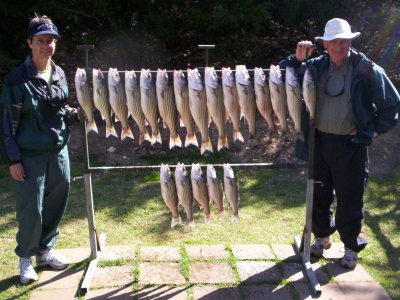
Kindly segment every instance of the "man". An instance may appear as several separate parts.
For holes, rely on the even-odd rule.
[[[312,222],[312,231],[316,239],[311,248],[311,254],[320,258],[325,250],[331,247],[330,235],[337,230],[345,247],[344,257],[339,262],[345,268],[354,269],[357,264],[358,253],[368,244],[360,235],[363,216],[363,198],[368,176],[368,148],[375,135],[387,132],[396,125],[400,108],[400,98],[397,91],[381,67],[372,62],[364,55],[351,47],[352,40],[360,35],[360,32],[352,32],[348,21],[335,17],[327,22],[323,36],[315,39],[322,42],[325,51],[321,56],[307,60],[316,48],[310,41],[301,41],[297,44],[296,53],[280,63],[281,68],[288,66],[298,68],[300,73],[310,67],[315,76],[317,96],[315,121],[314,180],[322,183],[314,185],[314,192]],[[333,216],[332,205],[335,195],[337,202],[335,218]]]
[[[39,279],[32,265],[31,256],[36,255],[36,262],[38,266],[49,266],[55,269],[63,269],[68,267],[68,260],[55,253],[53,249],[59,235],[58,226],[66,208],[69,193],[70,181],[70,175],[68,149],[66,145],[69,138],[69,132],[66,122],[67,117],[66,104],[68,96],[68,88],[65,73],[51,59],[55,51],[56,44],[60,37],[57,28],[47,16],[40,17],[34,16],[28,26],[27,43],[31,50],[24,63],[9,73],[5,79],[0,98],[0,135],[3,139],[7,160],[12,181],[12,188],[16,201],[16,215],[18,223],[17,244],[14,252],[19,256],[20,280],[23,283]]]

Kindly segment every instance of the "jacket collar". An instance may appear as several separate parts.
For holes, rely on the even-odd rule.
[[[27,76],[33,78],[41,78],[36,67],[33,62],[31,54],[30,56],[29,54],[26,58],[24,63],[25,65]],[[52,73],[52,78],[53,82],[60,80],[60,76],[56,70],[56,66],[53,61],[51,61]]]

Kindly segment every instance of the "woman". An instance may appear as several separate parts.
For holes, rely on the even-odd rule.
[[[36,254],[36,262],[38,266],[49,266],[55,269],[63,269],[69,266],[68,260],[55,253],[53,249],[59,236],[58,227],[66,207],[69,193],[70,181],[70,172],[68,150],[66,145],[69,138],[69,130],[66,124],[67,115],[66,104],[68,96],[68,88],[64,71],[51,60],[55,52],[57,42],[60,38],[57,27],[52,23],[51,19],[45,16],[34,16],[28,26],[28,37],[27,42],[31,52],[22,64],[8,74],[5,79],[0,98],[1,114],[0,134],[2,135],[5,146],[6,158],[12,180],[12,188],[16,201],[16,215],[19,227],[16,237],[17,243],[15,254],[19,256],[20,280],[23,283],[39,279],[32,265],[31,257]]]

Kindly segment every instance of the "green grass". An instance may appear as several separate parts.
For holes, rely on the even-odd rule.
[[[218,244],[230,245],[252,243],[293,243],[293,236],[301,234],[305,216],[306,175],[304,170],[257,170],[244,169],[236,171],[240,187],[240,222],[234,224],[230,220],[231,214],[228,208],[224,217],[216,217],[217,209],[212,207],[213,222],[205,223],[201,211],[196,203],[194,208],[195,230],[187,230],[183,227],[170,229],[171,214],[167,210],[161,198],[158,171],[97,174],[92,176],[96,226],[99,232],[107,234],[107,244],[116,245],[130,244],[145,245],[166,245],[184,248],[181,245]],[[400,299],[400,235],[399,231],[400,217],[400,174],[393,174],[382,177],[371,177],[367,189],[365,206],[366,210],[363,231],[363,235],[367,237],[369,244],[362,254],[361,262],[368,271],[387,291],[393,299]],[[15,219],[15,204],[9,189],[8,169],[1,165],[0,170],[0,264],[0,299],[27,299],[36,284],[23,286],[18,283],[17,258],[14,253],[17,225]],[[70,202],[60,228],[61,235],[57,248],[89,247],[89,243],[86,213],[86,203],[83,180],[72,182]],[[181,263],[182,273],[188,278],[190,271],[184,258]],[[139,269],[133,269],[134,275],[137,280]],[[185,215],[180,208],[181,217],[185,221]],[[336,233],[333,241],[339,241]]]

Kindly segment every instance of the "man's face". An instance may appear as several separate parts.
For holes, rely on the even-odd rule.
[[[40,36],[35,36],[31,39],[32,40],[28,39],[28,44],[32,51],[32,56],[37,58],[46,59],[51,58],[55,51],[56,45],[56,40],[55,36],[51,35],[38,35]]]
[[[351,44],[351,40],[349,39],[335,39],[331,41],[323,41],[324,48],[326,49],[329,55],[332,62],[336,65],[340,65],[345,61],[348,56]]]

